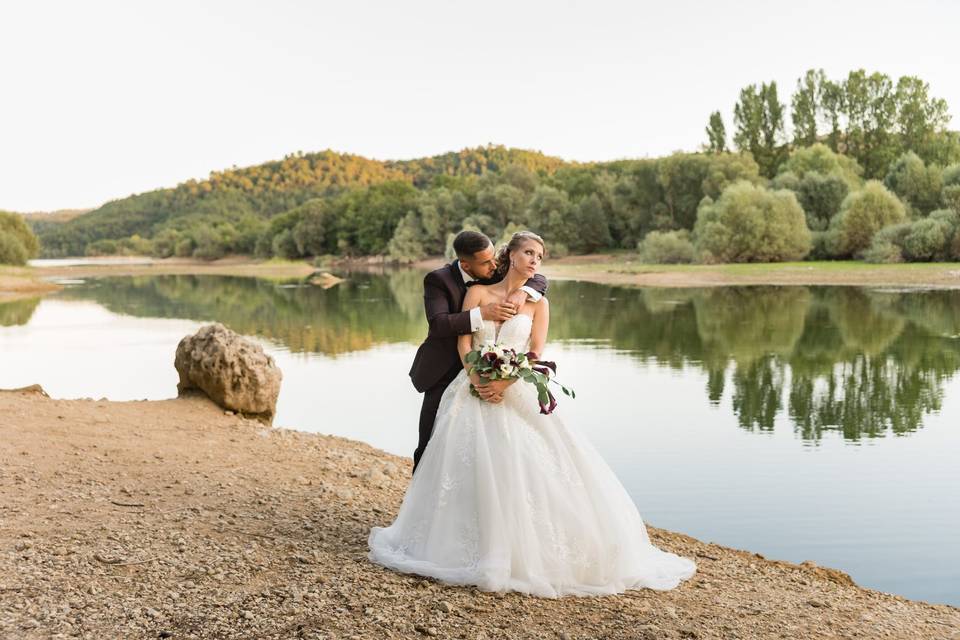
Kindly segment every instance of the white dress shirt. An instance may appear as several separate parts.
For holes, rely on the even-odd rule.
[[[477,332],[483,328],[483,321],[480,308],[476,307],[470,310],[471,332]],[[525,285],[519,288],[526,292],[531,301],[537,303],[543,295],[532,288]],[[457,265],[460,271],[462,278],[465,283],[475,280],[476,278],[466,272],[458,261]]]

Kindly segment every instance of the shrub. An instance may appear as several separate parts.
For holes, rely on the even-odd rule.
[[[863,256],[864,261],[872,263],[899,263],[904,261],[902,251],[900,247],[888,241],[878,241],[875,239],[867,250],[864,251]]]
[[[19,238],[11,233],[0,231],[0,264],[21,265],[26,264],[28,257],[28,253]]]
[[[812,260],[822,260],[831,259],[841,255],[840,246],[840,233],[835,229],[828,229],[823,231],[811,231],[811,250],[805,259]]]
[[[825,175],[815,171],[808,171],[801,179],[791,172],[783,173],[777,176],[773,183],[776,188],[789,189],[795,193],[799,202],[805,213],[808,227],[814,231],[822,231],[827,229],[832,218],[838,213],[843,200],[849,192],[848,184],[841,175],[833,174]]]
[[[687,230],[665,232],[653,231],[647,234],[638,245],[639,258],[645,263],[658,264],[668,264],[689,263],[693,261],[695,250]]]
[[[945,187],[949,186],[960,185],[960,163],[956,163],[948,166],[943,170],[942,177],[942,182]]]
[[[909,231],[903,239],[903,256],[910,261],[930,261],[946,257],[948,250],[948,243],[951,238],[953,230],[948,223],[942,220],[927,218],[915,222],[910,225]]]
[[[942,201],[945,206],[959,213],[960,213],[960,185],[950,185],[945,187],[942,192]]]
[[[544,240],[547,242],[546,257],[551,258],[563,258],[570,255],[570,250],[566,244],[562,242],[551,242],[546,239]]]
[[[300,257],[299,251],[291,230],[285,229],[273,237],[271,245],[273,256],[288,259],[295,259]]]
[[[941,193],[943,186],[943,176],[939,167],[934,166],[926,167],[918,155],[911,151],[904,154],[892,163],[884,181],[885,185],[896,194],[918,214],[923,215],[935,209],[940,205]]]
[[[112,239],[102,239],[87,244],[84,250],[85,256],[97,256],[116,255],[118,251],[118,244],[116,240]]]
[[[867,182],[861,190],[849,194],[844,200],[839,214],[835,217],[833,226],[839,233],[838,255],[846,256],[858,255],[869,247],[874,235],[881,229],[889,225],[904,221],[906,217],[906,211],[902,202],[879,182],[872,180]]]
[[[740,262],[766,262],[802,259],[811,249],[811,239],[804,213],[793,192],[785,190],[771,191],[747,182],[739,182],[727,187],[716,202],[707,197],[701,202],[694,232],[696,250],[703,261]]]

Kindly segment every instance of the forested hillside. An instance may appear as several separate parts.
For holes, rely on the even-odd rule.
[[[845,79],[831,80],[820,70],[811,70],[798,80],[789,105],[781,102],[775,82],[744,87],[733,109],[733,130],[729,136],[720,110],[710,115],[702,150],[659,158],[595,163],[573,163],[536,152],[490,145],[416,160],[381,161],[330,151],[293,154],[279,161],[211,173],[208,178],[117,200],[67,222],[38,228],[44,256],[128,253],[213,259],[231,253],[286,257],[386,255],[402,261],[445,252],[452,234],[464,228],[480,229],[496,240],[519,228],[529,228],[547,237],[553,255],[637,247],[648,261],[763,261],[812,258],[864,258],[887,261],[960,259],[960,136],[949,128],[948,106],[919,78],[853,71]]]

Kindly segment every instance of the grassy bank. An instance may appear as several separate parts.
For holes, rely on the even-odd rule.
[[[631,253],[578,256],[546,261],[542,271],[549,277],[556,279],[584,280],[601,283],[642,286],[687,287],[734,285],[844,285],[960,288],[960,263],[929,263],[873,264],[856,261],[838,261],[697,265],[659,265],[642,263]]]

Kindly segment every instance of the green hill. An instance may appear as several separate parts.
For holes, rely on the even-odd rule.
[[[280,160],[249,167],[213,172],[205,181],[190,180],[172,188],[160,189],[109,202],[97,209],[59,224],[38,225],[45,257],[107,253],[152,251],[149,241],[156,238],[191,237],[191,255],[200,249],[211,232],[236,238],[225,251],[251,252],[272,218],[315,199],[330,201],[349,191],[395,182],[408,185],[414,189],[425,190],[444,180],[471,180],[514,164],[540,174],[548,174],[569,163],[536,152],[489,145],[420,159],[400,161],[376,161],[359,156],[328,151],[306,154],[299,152]],[[180,252],[189,251],[185,243]]]

